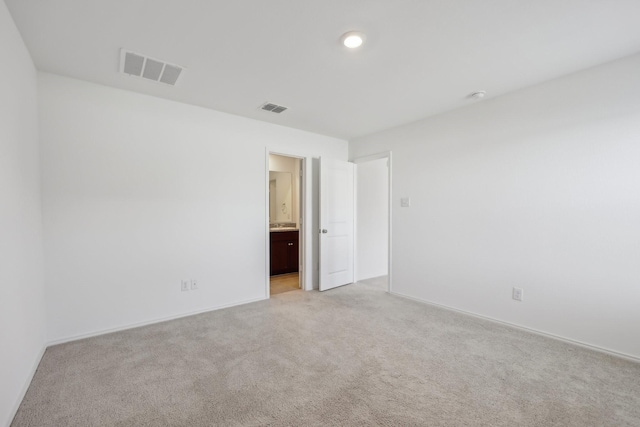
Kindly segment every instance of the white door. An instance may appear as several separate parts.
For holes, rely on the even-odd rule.
[[[354,176],[355,164],[344,161],[320,158],[320,277],[319,290],[323,291],[354,282]]]

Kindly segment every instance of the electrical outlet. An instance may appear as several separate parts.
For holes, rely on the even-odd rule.
[[[523,289],[514,287],[513,289],[512,296],[513,299],[519,301],[523,301]]]
[[[191,279],[191,283],[190,281],[191,286],[191,290],[197,290],[198,288],[198,284],[196,279]]]
[[[189,282],[186,280],[182,280],[181,283],[181,290],[182,292],[190,290],[189,289]]]

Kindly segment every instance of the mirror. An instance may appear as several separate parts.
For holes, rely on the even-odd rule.
[[[292,222],[292,177],[290,172],[283,172],[269,171],[269,220],[270,224],[288,222]]]

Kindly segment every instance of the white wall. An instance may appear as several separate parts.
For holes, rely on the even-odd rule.
[[[483,315],[640,358],[640,149],[640,54],[422,121],[351,141],[350,158],[393,149],[393,256],[394,290],[398,293]],[[524,302],[517,302],[510,298],[513,285],[524,288]],[[399,201],[404,195],[413,198],[411,208],[401,208]]]
[[[44,349],[45,337],[45,314],[42,253],[42,228],[38,141],[36,71],[28,52],[12,20],[4,2],[0,2],[0,50],[3,65],[0,69],[0,407],[0,425],[8,425],[13,417]]]
[[[47,275],[49,339],[60,340],[115,328],[263,298],[266,294],[267,149],[305,154],[311,157],[322,156],[347,159],[347,145],[345,141],[63,77],[42,73],[39,77],[45,235],[45,255]],[[198,279],[200,290],[180,293],[180,279]],[[312,237],[308,236],[306,249],[316,256]],[[307,175],[311,187],[311,167]]]
[[[269,157],[269,171],[287,172],[290,173],[292,182],[291,187],[291,194],[292,206],[290,218],[289,220],[281,221],[279,222],[295,222],[299,228],[299,213],[300,193],[299,189],[300,185],[300,177],[299,173],[300,169],[300,159],[296,158],[272,154]],[[278,222],[274,220],[273,222]]]
[[[357,257],[356,281],[375,277],[384,276],[388,274],[388,183],[388,175],[387,158],[383,158],[357,164]]]

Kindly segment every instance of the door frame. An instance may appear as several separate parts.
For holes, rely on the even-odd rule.
[[[357,165],[363,163],[386,158],[388,162],[388,202],[388,258],[388,287],[387,291],[391,293],[393,288],[392,287],[393,282],[392,277],[392,206],[392,151],[385,151],[379,153],[355,158],[351,161]],[[355,209],[355,260],[354,273],[356,278],[358,277],[357,264],[358,250],[357,243],[358,239],[357,232],[357,220],[358,216],[357,205],[357,195],[358,189],[357,172],[355,190],[356,194]]]
[[[299,206],[298,211],[300,219],[299,232],[299,274],[300,288],[303,290],[310,290],[312,286],[307,279],[307,272],[311,272],[311,259],[308,255],[307,244],[307,231],[311,224],[307,224],[311,221],[310,209],[307,205],[308,190],[307,186],[310,181],[307,177],[308,160],[308,156],[300,153],[293,153],[288,150],[280,150],[267,147],[265,153],[265,188],[264,192],[265,196],[265,252],[266,256],[265,267],[265,295],[268,300],[270,297],[270,245],[269,200],[269,155],[271,154],[299,159],[300,163],[301,173],[298,191],[299,193]]]

